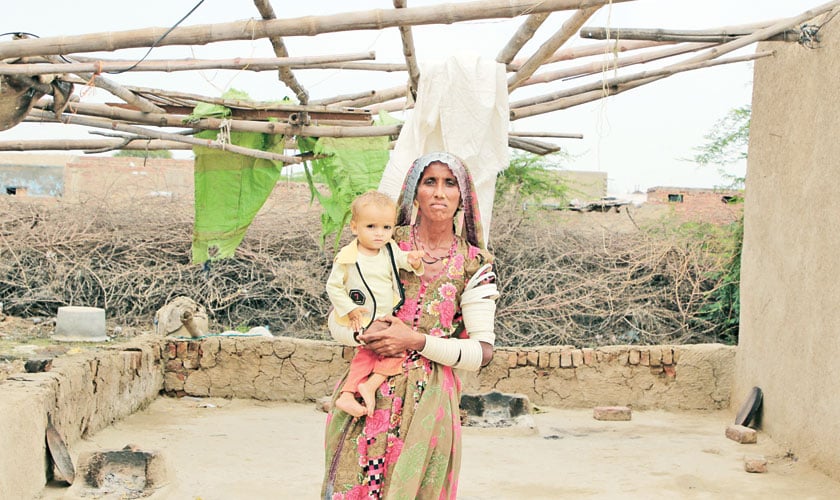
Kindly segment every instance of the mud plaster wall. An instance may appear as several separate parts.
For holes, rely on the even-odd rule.
[[[50,371],[39,373],[25,373],[14,376],[0,383],[0,451],[0,499],[15,499],[36,498],[41,492],[47,479],[47,452],[45,438],[49,418],[69,446],[84,436],[90,435],[143,408],[158,396],[163,383],[163,372],[159,339],[149,339],[95,351],[88,351],[54,359]]]
[[[37,498],[46,482],[48,466],[45,438],[48,418],[52,420],[70,449],[78,441],[147,406],[162,390],[169,394],[304,402],[317,400],[329,394],[348,364],[353,350],[328,342],[278,337],[213,337],[195,341],[147,336],[126,344],[55,358],[50,372],[16,375],[0,383],[0,450],[7,450],[0,454],[0,499]],[[696,410],[728,409],[735,353],[735,347],[713,344],[688,346],[620,346],[591,349],[552,347],[528,349],[497,349],[493,362],[478,374],[461,373],[465,392],[485,392],[493,389],[527,395],[533,403],[565,408],[589,408],[600,405],[631,405],[637,409]]]
[[[836,313],[840,289],[840,257],[840,185],[837,180],[840,157],[840,102],[837,89],[840,73],[840,17],[822,27],[820,48],[812,50],[795,44],[762,44],[757,50],[775,50],[777,55],[756,61],[755,68],[745,210],[745,229],[742,261],[741,328],[733,400],[733,407],[743,401],[753,385],[761,388],[764,394],[761,428],[779,443],[834,478],[840,478],[840,393],[835,386],[840,377],[840,316]]]
[[[714,344],[685,346],[617,346],[594,349],[576,349],[572,347],[547,347],[528,349],[497,348],[493,361],[478,373],[459,373],[467,392],[500,391],[527,395],[532,403],[563,408],[585,408],[604,405],[631,405],[637,409],[688,410],[712,410],[729,408],[735,352],[735,347]],[[314,401],[330,393],[351,359],[353,350],[333,343],[280,337],[272,338],[253,337],[235,338],[213,337],[201,340],[167,340],[164,351],[165,365],[164,392],[180,396],[253,398],[263,400]]]

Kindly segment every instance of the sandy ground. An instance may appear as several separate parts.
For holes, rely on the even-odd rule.
[[[631,422],[608,422],[593,420],[591,410],[562,410],[548,408],[534,415],[535,430],[465,428],[459,499],[649,498],[778,498],[819,499],[840,498],[840,484],[785,453],[760,432],[757,444],[739,444],[724,437],[725,429],[733,416],[727,412],[705,413],[634,412]],[[83,441],[71,445],[69,451],[75,465],[83,451],[118,450],[131,443],[146,451],[156,450],[166,459],[169,481],[148,498],[181,500],[318,498],[323,471],[323,431],[326,415],[312,405],[236,400],[161,397],[154,401],[151,406]],[[44,491],[42,499],[79,498],[80,477],[73,488],[51,484]],[[768,473],[758,474],[744,472],[744,455],[763,455],[769,460]],[[113,494],[97,498],[125,498]]]

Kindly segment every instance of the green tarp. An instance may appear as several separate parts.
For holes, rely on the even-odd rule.
[[[194,146],[195,160],[194,172],[195,188],[195,221],[192,248],[192,262],[197,263],[233,256],[247,229],[277,183],[283,166],[282,162],[274,162],[220,150]],[[259,150],[283,153],[284,137],[280,135],[246,132],[230,132],[230,144]],[[221,106],[203,104],[196,107],[192,117],[226,117],[230,111]],[[215,140],[219,131],[205,131],[195,136]],[[242,98],[243,94],[235,91],[225,94],[225,98]]]

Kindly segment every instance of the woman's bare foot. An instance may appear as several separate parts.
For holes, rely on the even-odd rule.
[[[357,389],[363,400],[367,416],[373,416],[375,408],[375,396],[377,388],[384,382],[385,377],[377,373],[373,373],[363,382],[358,384]]]
[[[347,392],[342,392],[336,400],[335,405],[337,408],[355,417],[360,417],[367,414],[366,408],[355,399],[353,393]]]

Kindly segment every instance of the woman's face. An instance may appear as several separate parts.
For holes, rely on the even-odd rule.
[[[457,180],[448,166],[440,162],[433,162],[426,167],[421,176],[416,195],[416,200],[418,204],[418,211],[423,220],[436,221],[452,220],[460,202],[460,191]]]

